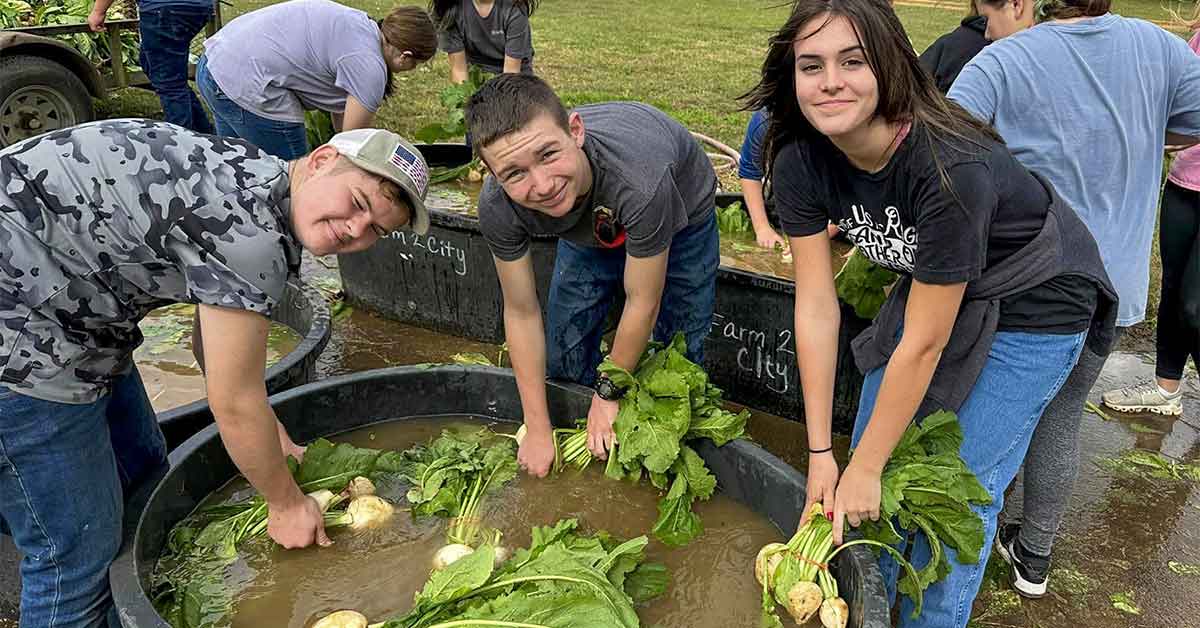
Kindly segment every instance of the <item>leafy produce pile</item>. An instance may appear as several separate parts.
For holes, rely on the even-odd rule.
[[[913,568],[895,549],[877,541],[862,539],[845,543],[833,550],[833,523],[825,517],[821,503],[816,501],[809,509],[807,521],[786,544],[776,543],[769,544],[761,549],[755,561],[755,576],[762,587],[762,616],[760,624],[762,628],[782,627],[782,623],[775,611],[775,604],[782,605],[797,624],[805,624],[819,611],[820,621],[827,628],[845,628],[849,618],[848,604],[839,596],[837,583],[827,567],[839,552],[855,545],[868,544],[890,552],[908,573],[913,573]],[[921,607],[921,596],[919,591],[915,601],[917,615]]]
[[[855,248],[840,271],[835,274],[835,285],[838,297],[853,308],[857,316],[864,319],[873,319],[878,313],[887,297],[886,289],[898,279],[896,274],[873,263]]]
[[[644,535],[621,543],[603,532],[588,536],[579,533],[577,520],[568,519],[547,527],[533,527],[530,548],[517,550],[511,558],[497,564],[493,546],[484,544],[470,555],[433,574],[415,598],[414,607],[404,616],[379,624],[388,628],[449,628],[453,626],[535,628],[590,628],[594,627],[635,628],[640,625],[634,606],[665,593],[669,579],[664,565],[644,563],[647,539]],[[367,618],[353,611],[339,611],[317,622],[313,628],[367,627]]]
[[[709,500],[716,486],[716,481],[699,455],[684,442],[705,437],[719,446],[744,436],[749,412],[732,413],[722,408],[722,391],[710,383],[703,369],[685,357],[686,343],[683,333],[677,333],[669,345],[652,343],[631,374],[607,359],[598,369],[618,386],[627,388],[614,424],[616,443],[609,453],[605,474],[611,478],[637,481],[645,475],[657,489],[668,491],[658,504],[659,515],[653,530],[655,536],[668,546],[682,546],[703,533],[703,524],[690,507],[696,499]],[[586,445],[586,429],[555,430],[558,447],[556,468],[561,471],[565,466],[586,467],[593,459]]]
[[[462,83],[444,88],[439,95],[439,100],[446,109],[444,121],[427,125],[416,132],[414,136],[419,142],[432,143],[464,136],[466,132],[465,113],[465,105],[469,98],[491,77],[477,67],[471,67],[467,80]]]
[[[723,208],[719,207],[716,210],[716,214],[718,229],[719,233],[723,235],[733,235],[753,232],[753,227],[748,215],[741,202],[735,202]]]
[[[187,628],[216,625],[231,613],[231,599],[223,581],[226,567],[237,560],[239,547],[250,540],[265,537],[268,512],[264,499],[256,495],[246,500],[201,508],[171,529],[164,551],[151,576],[151,596],[159,613],[175,628]],[[370,479],[399,473],[402,463],[400,453],[358,448],[320,439],[308,446],[301,464],[289,458],[296,483],[323,509],[326,527],[348,526],[357,530],[372,528],[391,517],[393,506],[375,494],[374,484]]]
[[[827,628],[845,628],[847,621],[847,605],[838,595],[837,585],[827,567],[839,552],[856,545],[867,545],[890,554],[904,570],[897,589],[914,600],[913,618],[920,615],[924,589],[949,574],[950,566],[942,544],[957,550],[959,563],[976,564],[984,542],[983,521],[970,507],[991,503],[991,498],[958,454],[963,438],[955,413],[942,411],[909,426],[882,472],[880,520],[865,520],[858,529],[863,537],[832,549],[832,523],[824,515],[821,503],[812,504],[805,523],[787,544],[769,544],[761,549],[755,564],[756,577],[763,586],[763,628],[781,625],[773,607],[782,604],[797,623],[807,622],[819,610],[822,624]],[[932,559],[918,570],[893,547],[903,539],[892,523],[895,519],[906,534],[921,531],[928,537]]]
[[[429,444],[413,447],[401,454],[400,476],[413,485],[406,495],[414,516],[438,516],[451,519],[447,535],[448,544],[435,557],[435,568],[441,568],[470,553],[477,544],[485,543],[495,546],[499,543],[499,531],[482,529],[480,515],[483,498],[514,478],[518,471],[514,441],[499,436],[485,427],[475,431],[447,430]]]
[[[897,586],[900,592],[913,598],[919,614],[921,593],[931,584],[944,578],[952,569],[942,544],[955,550],[960,564],[976,564],[984,543],[984,523],[970,506],[991,504],[991,497],[959,455],[963,435],[954,412],[941,411],[909,426],[893,452],[881,476],[881,507],[879,521],[866,521],[858,528],[864,537],[891,546],[902,541],[901,534],[891,522],[897,521],[905,534],[920,531],[927,536],[931,550],[931,559],[926,565],[901,577]]]
[[[0,28],[16,28],[40,26],[81,24],[85,32],[54,37],[70,45],[97,65],[110,65],[109,33],[94,33],[87,30],[86,24],[92,5],[91,0],[0,0]],[[124,69],[131,72],[138,71],[139,43],[135,30],[122,29],[120,36]],[[112,21],[136,17],[135,4],[118,2],[107,14],[107,20]]]

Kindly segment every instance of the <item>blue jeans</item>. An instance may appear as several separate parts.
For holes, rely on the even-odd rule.
[[[179,5],[168,8],[149,9],[139,14],[140,51],[139,62],[160,100],[166,121],[205,134],[212,134],[214,129],[198,99],[188,84],[188,67],[190,43],[212,17],[212,7],[188,6]]]
[[[899,625],[903,628],[961,628],[966,626],[979,588],[995,534],[998,514],[1002,508],[1005,489],[1015,476],[1024,459],[1033,432],[1044,409],[1055,396],[1078,360],[1087,332],[1068,335],[1037,334],[1018,332],[998,332],[982,372],[970,394],[959,410],[958,418],[965,437],[959,454],[993,498],[991,505],[972,507],[984,522],[984,543],[978,562],[971,565],[957,563],[955,550],[946,547],[945,551],[952,569],[947,578],[932,585],[925,591],[923,613],[915,620],[910,617],[914,605],[907,596],[901,602]],[[886,366],[870,371],[865,379],[851,445],[856,446],[869,421]],[[894,600],[899,566],[885,553],[879,562],[890,600]],[[917,533],[910,558],[915,567],[928,564],[930,551],[926,536]]]
[[[137,370],[115,381],[112,392],[89,404],[66,404],[31,398],[0,385],[0,518],[24,557],[21,563],[22,587],[20,621],[21,628],[41,628],[119,626],[109,593],[108,570],[121,545],[124,501],[128,491],[166,461],[166,445]]]
[[[226,137],[241,138],[255,145],[264,151],[285,160],[292,160],[306,155],[309,150],[305,124],[268,119],[244,109],[225,94],[212,77],[207,68],[206,58],[202,55],[197,64],[196,82],[201,95],[213,114],[217,134]]]
[[[585,247],[564,239],[559,241],[546,312],[547,376],[593,386],[597,377],[596,369],[602,360],[600,345],[604,321],[617,290],[623,289],[626,252],[624,248],[604,249]],[[668,267],[660,309],[653,332],[653,340],[668,343],[676,331],[686,334],[688,359],[698,363],[702,361],[704,340],[711,324],[714,309],[716,272],[719,265],[719,245],[715,215],[706,222],[684,228],[672,240],[668,254]]]

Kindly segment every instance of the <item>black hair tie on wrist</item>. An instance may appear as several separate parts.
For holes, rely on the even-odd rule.
[[[832,445],[827,448],[816,450],[810,448],[809,451],[810,454],[818,454],[832,451],[833,448]]]

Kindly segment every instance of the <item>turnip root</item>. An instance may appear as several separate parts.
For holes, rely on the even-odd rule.
[[[370,479],[360,476],[356,476],[350,483],[347,488],[349,495],[352,499],[367,495],[376,495],[376,487]]]
[[[761,584],[770,583],[774,581],[775,572],[779,565],[782,561],[785,553],[788,549],[788,545],[781,543],[770,543],[762,548],[758,554],[755,563],[755,574],[757,581]]]
[[[809,581],[797,582],[789,591],[786,607],[789,613],[797,624],[803,624],[810,620],[820,609],[823,598],[822,590],[815,582]]]
[[[498,567],[504,563],[509,557],[509,552],[508,548],[501,546],[496,546],[494,550],[494,566]]]
[[[312,628],[368,628],[368,623],[367,618],[362,614],[352,610],[341,610],[330,614],[322,618],[313,624]]]
[[[363,495],[352,500],[346,509],[351,519],[350,527],[355,530],[361,530],[377,526],[391,518],[394,512],[393,506],[378,496],[372,495]]]
[[[473,553],[474,549],[469,546],[461,544],[454,543],[445,546],[438,550],[433,559],[433,569],[438,570],[443,569],[451,564],[464,557]]]
[[[308,494],[308,496],[316,501],[319,508],[322,513],[326,512],[333,502],[336,496],[332,491],[325,489],[321,489]]]
[[[819,615],[822,625],[826,628],[846,628],[848,620],[848,604],[840,597],[826,599],[821,605]]]
[[[516,432],[515,437],[518,446],[522,444],[527,432],[526,426],[523,423]]]

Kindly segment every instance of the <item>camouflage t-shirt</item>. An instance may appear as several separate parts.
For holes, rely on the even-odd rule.
[[[70,403],[88,403],[107,393],[111,380],[130,371],[133,350],[143,341],[137,323],[152,309],[175,302],[215,305],[269,314],[281,297],[289,275],[298,272],[301,250],[289,225],[290,205],[287,163],[242,141],[202,135],[165,123],[146,120],[107,120],[42,135],[0,150],[0,385],[35,398]]]

